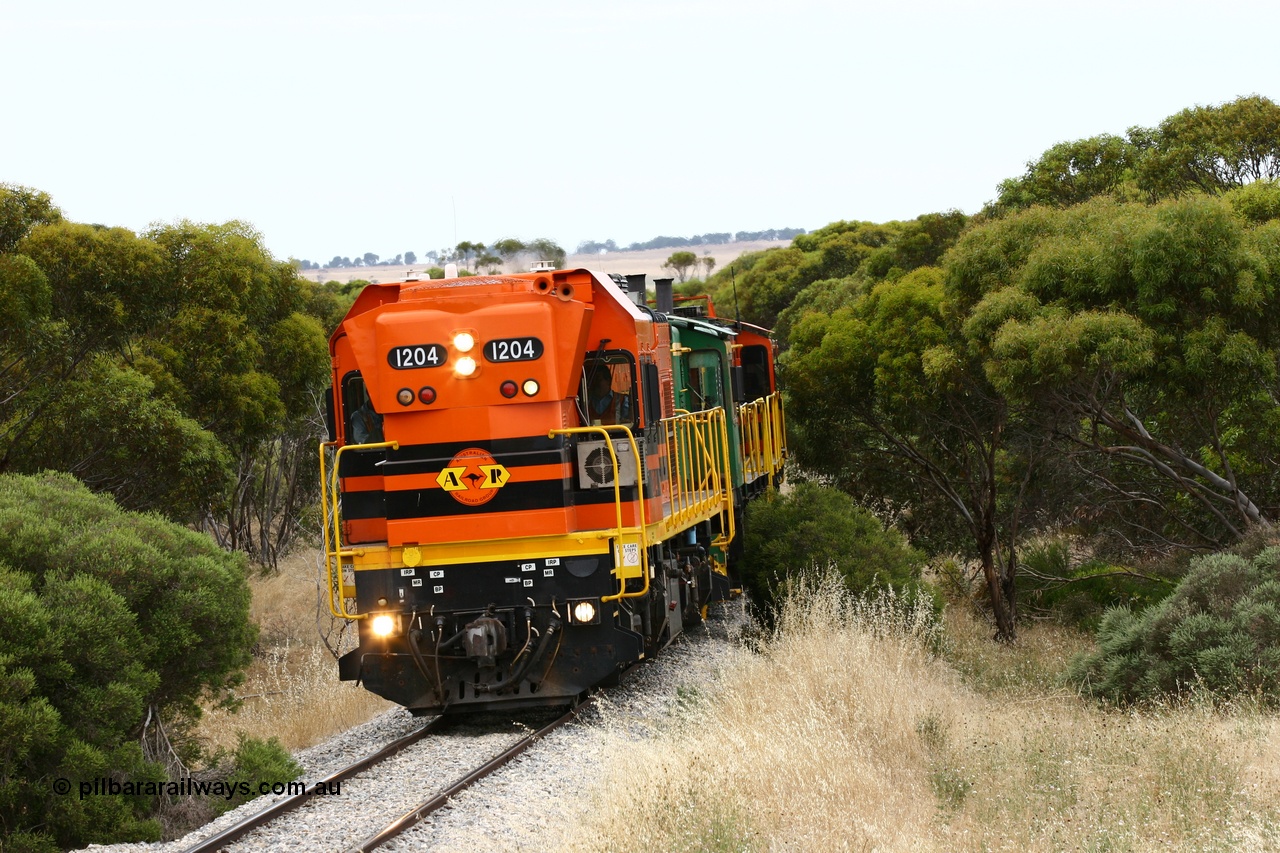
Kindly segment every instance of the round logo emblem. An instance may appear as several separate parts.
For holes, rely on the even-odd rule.
[[[437,477],[438,484],[458,502],[467,506],[479,506],[489,502],[506,483],[511,476],[505,467],[498,463],[491,454],[481,448],[466,448],[455,455]]]

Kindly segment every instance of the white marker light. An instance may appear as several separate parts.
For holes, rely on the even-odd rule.
[[[526,379],[523,384],[523,391],[528,396],[534,396],[539,392],[540,388],[539,383],[533,379]]]

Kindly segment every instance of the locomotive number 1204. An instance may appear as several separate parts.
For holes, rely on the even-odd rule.
[[[496,363],[519,361],[532,361],[540,358],[543,353],[543,344],[537,337],[522,337],[520,338],[500,339],[492,340],[485,344],[484,353],[486,360]]]
[[[387,359],[390,366],[399,370],[434,367],[443,365],[447,356],[444,346],[437,344],[396,346],[389,351]]]

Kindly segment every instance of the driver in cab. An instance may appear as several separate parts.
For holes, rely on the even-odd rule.
[[[606,369],[594,373],[591,379],[588,397],[588,407],[591,424],[596,426],[622,424],[629,424],[631,420],[631,406],[630,395],[625,392],[616,391],[612,386],[612,373]]]

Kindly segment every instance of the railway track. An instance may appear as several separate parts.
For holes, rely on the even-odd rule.
[[[702,631],[687,634],[644,666],[634,668],[618,685],[599,692],[599,701],[580,704],[575,725],[566,726],[567,718],[524,718],[520,725],[434,719],[406,734],[407,717],[392,725],[398,738],[373,754],[322,779],[308,780],[308,792],[320,781],[341,780],[341,795],[290,798],[267,806],[247,805],[208,828],[162,846],[126,844],[94,849],[93,853],[175,853],[226,849],[230,853],[271,853],[296,850],[337,851],[361,850],[452,851],[463,849],[568,849],[577,838],[581,811],[616,759],[620,731],[629,743],[662,730],[681,705],[680,690],[700,690],[716,679],[718,668],[740,651],[741,630],[746,623],[740,603],[723,607]],[[317,773],[329,773],[336,764],[323,761]],[[509,763],[522,750],[528,750],[516,764]],[[364,736],[352,731],[347,740]]]
[[[593,700],[589,699],[582,704],[547,725],[523,738],[519,742],[456,782],[447,789],[435,795],[351,849],[364,853],[378,848],[447,804],[452,797],[504,766],[545,735],[575,719],[583,708]]]
[[[344,849],[371,852],[446,805],[452,797],[504,766],[546,735],[574,720],[593,700],[588,698],[573,709],[535,730],[529,729],[479,767],[468,772],[408,810],[398,814],[380,829],[349,845]],[[227,850],[256,831],[272,824],[317,798],[311,793],[290,796],[272,803],[229,827],[185,849],[185,853],[213,853]],[[374,753],[309,785],[308,790],[313,790],[322,784],[328,789],[358,777],[434,735],[446,736],[461,724],[444,717],[436,717],[418,729],[388,744]]]

